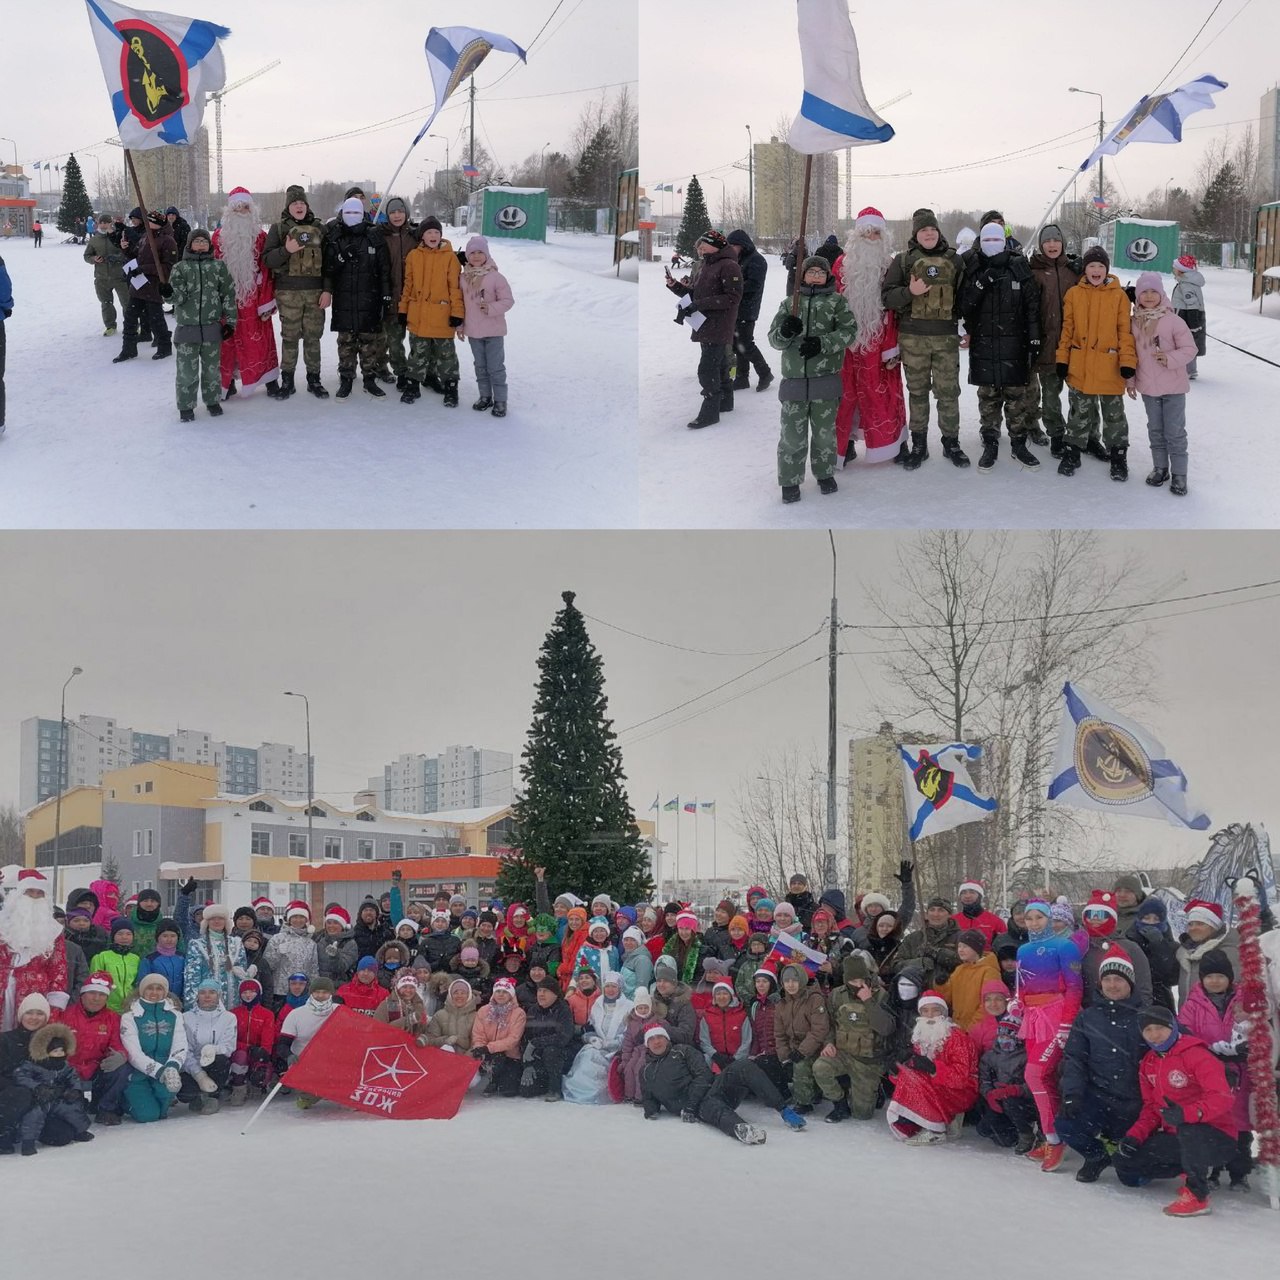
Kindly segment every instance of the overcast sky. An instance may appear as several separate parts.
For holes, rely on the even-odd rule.
[[[882,111],[897,133],[889,144],[853,149],[853,213],[870,203],[892,218],[905,218],[917,207],[999,207],[1010,219],[1034,224],[1069,176],[1056,166],[1078,166],[1095,146],[1099,99],[1067,92],[1070,86],[1102,93],[1108,129],[1170,70],[1212,9],[1214,0],[1173,0],[1137,5],[1104,0],[967,6],[950,0],[913,0],[908,4],[851,5],[865,90],[873,108],[909,91],[911,96]],[[786,0],[737,0],[716,19],[694,17],[684,0],[647,0],[642,7],[642,183],[714,176],[745,192],[748,176],[731,165],[747,156],[747,124],[758,142],[768,140],[780,115],[797,113],[803,88],[794,6]],[[1201,127],[1257,119],[1260,95],[1278,79],[1273,41],[1260,35],[1275,20],[1275,0],[1226,0],[1163,90],[1210,73],[1227,82],[1214,110],[1192,116],[1180,146],[1132,145],[1106,164],[1124,195],[1137,198],[1171,178],[1189,186],[1206,141],[1221,134]],[[1085,131],[1038,154],[949,174],[938,170],[982,161],[1048,141],[1078,127]],[[705,182],[710,213],[718,218],[721,183]],[[699,26],[696,38],[685,35],[691,19]]]
[[[423,43],[431,25],[468,25],[505,34],[529,51],[527,66],[507,54],[492,53],[477,74],[477,138],[509,169],[550,141],[553,150],[566,145],[581,106],[595,95],[575,90],[637,79],[635,6],[604,0],[470,0],[464,5],[308,0],[301,7],[250,0],[161,0],[133,5],[204,18],[232,28],[224,49],[228,85],[279,58],[280,66],[227,95],[223,109],[226,186],[275,191],[307,174],[313,180],[369,177],[384,185],[428,114],[433,97]],[[0,133],[15,135],[20,162],[56,159],[75,149],[93,194],[97,155],[103,166],[122,163],[118,147],[90,145],[115,134],[109,98],[82,0],[48,0],[22,18],[21,57],[10,14],[2,101],[11,110],[0,115]],[[468,121],[465,85],[452,98],[430,131],[448,138],[455,168],[462,154]],[[445,143],[424,137],[406,166],[407,188],[418,189],[428,180],[423,170],[445,165]],[[297,144],[411,113],[411,118],[373,133],[304,146]],[[57,93],[49,91],[52,67],[57,67]],[[535,44],[535,37],[556,8],[560,8]],[[12,158],[12,148],[0,142],[0,153]],[[204,120],[213,133],[213,106]]]
[[[723,656],[779,648],[820,629],[829,607],[830,557],[826,532],[696,534],[0,534],[0,598],[6,602],[5,658],[0,664],[0,803],[17,799],[20,720],[30,715],[57,716],[59,687],[74,664],[85,668],[68,692],[68,715],[107,714],[138,730],[202,729],[232,743],[303,742],[302,707],[280,691],[298,689],[311,697],[317,792],[342,803],[393,755],[466,743],[520,753],[529,724],[539,647],[567,587],[590,617],[708,655],[653,644],[588,621],[604,660],[611,714],[622,736],[631,800],[643,818],[655,794],[718,801],[719,870],[731,869],[736,848],[734,786],[759,774],[768,750],[791,743],[826,754],[826,643],[820,637],[686,711],[629,729],[755,666],[763,657]],[[1217,823],[1271,817],[1279,694],[1265,667],[1280,620],[1280,598],[1199,612],[1164,622],[1149,657],[1162,675],[1164,703],[1136,711],[1188,773],[1193,793]],[[1099,549],[1142,554],[1158,581],[1184,574],[1177,595],[1280,578],[1280,534],[1097,534]],[[865,587],[889,585],[900,534],[839,533],[841,620],[872,622]],[[874,657],[843,658],[840,673],[841,774],[847,736],[875,729],[885,688]],[[1205,841],[1155,821],[1113,820],[1115,840],[1139,862],[1193,861]],[[776,676],[785,677],[681,724],[682,718]],[[701,871],[710,873],[710,824],[702,819]],[[843,647],[862,653],[883,645],[855,634]],[[689,865],[693,819],[685,818],[684,856]]]

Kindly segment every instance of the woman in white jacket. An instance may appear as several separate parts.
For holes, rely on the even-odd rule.
[[[220,1094],[228,1092],[231,1060],[237,1045],[237,1024],[235,1016],[226,1010],[221,999],[221,988],[216,980],[210,978],[203,981],[197,990],[195,1008],[183,1015],[188,1052],[178,1101],[188,1103],[194,1113],[212,1114],[220,1108]]]

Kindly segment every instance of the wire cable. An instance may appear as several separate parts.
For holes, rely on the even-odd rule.
[[[584,612],[582,616],[593,622],[610,629],[657,645],[692,653],[721,657],[755,657],[786,652],[816,635],[822,628],[799,640],[790,644],[773,648],[749,651],[721,651],[684,645],[649,636],[612,623]]]

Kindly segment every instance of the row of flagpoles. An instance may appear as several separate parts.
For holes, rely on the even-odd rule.
[[[678,881],[680,877],[682,815],[694,816],[694,879],[699,875],[699,816],[710,817],[712,822],[712,879],[716,877],[718,870],[718,836],[716,820],[717,809],[715,800],[700,801],[696,799],[682,801],[678,795],[662,803],[660,791],[655,797],[648,811],[655,814],[653,847],[654,853],[654,881],[660,890],[662,883],[662,864],[661,813],[676,813],[675,858],[671,880]]]

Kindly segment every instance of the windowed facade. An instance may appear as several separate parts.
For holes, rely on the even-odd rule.
[[[132,850],[134,856],[154,856],[154,833],[152,829],[135,829],[133,833]]]

